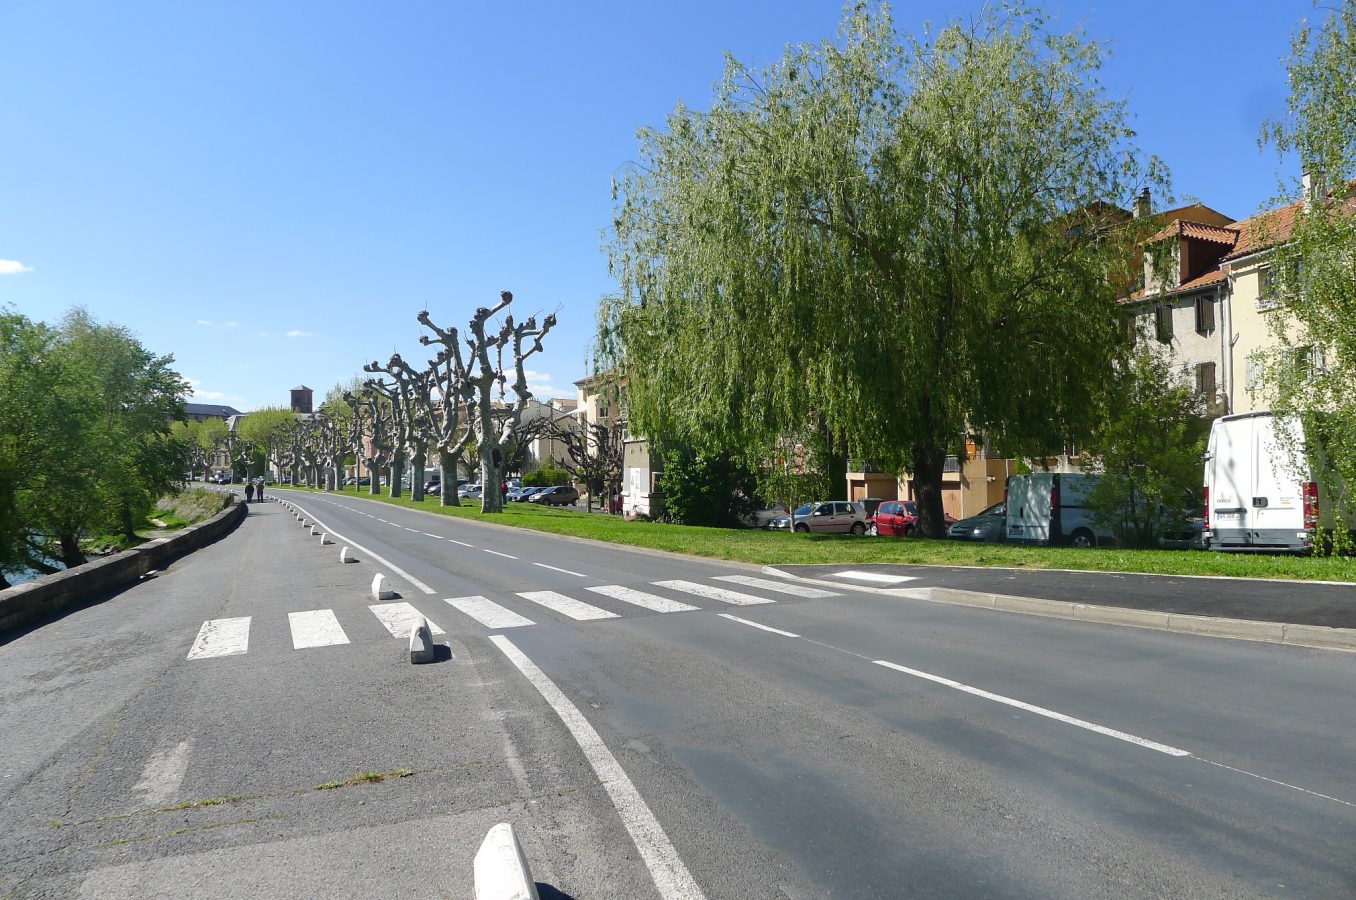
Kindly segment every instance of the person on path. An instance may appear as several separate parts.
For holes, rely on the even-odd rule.
[[[506,504],[507,502],[508,484],[506,480],[501,483],[501,505]]]
[[[247,482],[245,489],[245,497],[247,503],[253,501],[254,497],[254,484]]]
[[[264,499],[264,481],[262,480],[256,485],[256,498],[261,501]]]

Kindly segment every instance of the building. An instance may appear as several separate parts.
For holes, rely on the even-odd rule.
[[[241,415],[240,411],[228,405],[207,404],[199,403],[184,403],[184,409],[183,420],[201,422],[214,419],[226,420],[233,416]]]

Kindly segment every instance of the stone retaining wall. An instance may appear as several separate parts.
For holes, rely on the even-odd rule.
[[[149,541],[133,549],[121,552],[23,584],[0,590],[0,634],[71,606],[90,601],[136,581],[149,571],[163,568],[176,558],[213,542],[233,530],[247,514],[247,505],[236,503],[209,519],[184,529],[170,536]]]

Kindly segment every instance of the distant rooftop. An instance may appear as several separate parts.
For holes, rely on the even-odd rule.
[[[295,387],[290,390],[297,391],[309,391],[313,390],[303,384]]]
[[[184,410],[186,416],[207,416],[224,418],[241,414],[240,411],[228,405],[193,403],[184,403]]]

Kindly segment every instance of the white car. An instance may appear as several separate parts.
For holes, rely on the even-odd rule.
[[[482,495],[482,486],[479,484],[465,484],[458,488],[457,493],[458,498],[465,499],[480,499]]]
[[[784,504],[775,504],[769,507],[753,511],[740,517],[740,521],[746,526],[754,528],[768,528],[771,521],[776,518],[787,515],[789,511]]]

